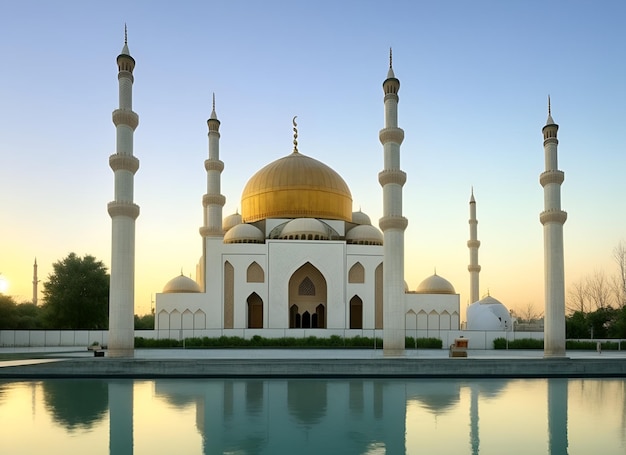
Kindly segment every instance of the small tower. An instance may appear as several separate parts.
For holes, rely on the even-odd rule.
[[[408,223],[407,219],[402,216],[402,189],[406,179],[406,174],[400,168],[400,146],[404,138],[404,131],[398,127],[398,94],[400,83],[394,74],[392,66],[392,55],[390,50],[390,62],[387,77],[383,83],[384,99],[384,114],[385,126],[379,133],[379,140],[383,146],[384,160],[384,169],[378,174],[378,179],[383,191],[383,216],[379,221],[379,225],[384,234],[383,255],[383,326],[384,332],[383,341],[384,355],[403,355],[405,346],[405,325],[404,256],[404,232]]]
[[[224,168],[224,164],[219,158],[219,144],[220,134],[219,132],[220,122],[217,118],[215,107],[215,96],[213,93],[213,98],[212,111],[210,117],[207,121],[208,129],[208,159],[203,162],[207,173],[207,191],[202,200],[204,209],[204,224],[200,229],[200,235],[203,237],[223,237],[222,220],[222,210],[225,203],[225,198],[221,193],[221,174]]]
[[[468,270],[470,274],[470,304],[480,300],[479,293],[479,274],[481,270],[481,267],[478,263],[478,250],[480,246],[480,242],[477,238],[477,228],[476,203],[472,189],[469,203],[470,211],[469,225],[470,227],[470,238],[467,243],[470,255],[470,262],[468,266]]]
[[[32,303],[37,306],[38,300],[38,285],[39,279],[38,281],[37,264],[37,260],[35,256],[33,267],[33,282],[32,280],[33,288],[33,292]]]
[[[133,73],[135,61],[130,55],[127,43],[127,35],[125,30],[125,40],[121,54],[117,57],[119,92],[119,108],[113,111],[112,119],[116,129],[116,153],[109,157],[109,164],[114,173],[114,200],[108,204],[108,212],[112,220],[112,230],[110,282],[109,315],[108,355],[119,357],[133,356],[134,344],[134,284],[135,262],[135,221],[139,214],[139,206],[133,203],[134,191],[134,175],[139,167],[139,160],[133,156],[133,135],[139,121],[138,116],[132,109],[132,88],[134,80]]]
[[[544,140],[545,170],[540,176],[539,182],[544,189],[544,210],[540,215],[540,221],[543,226],[544,238],[544,265],[545,299],[544,344],[544,357],[565,357],[565,301],[564,266],[563,226],[567,218],[567,213],[561,209],[561,185],[564,180],[564,172],[558,169],[557,151],[558,143],[557,135],[558,125],[554,123],[551,114],[550,100],[548,97],[548,116],[546,124],[542,130]]]

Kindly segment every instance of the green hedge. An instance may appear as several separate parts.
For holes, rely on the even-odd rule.
[[[508,349],[542,349],[545,347],[542,339],[537,339],[523,338],[525,339],[508,340]],[[597,341],[586,341],[566,340],[566,350],[597,350]],[[618,350],[619,346],[618,342],[605,341],[601,343],[601,350]],[[506,349],[506,338],[496,338],[494,341],[494,349]],[[624,347],[626,350],[626,344]]]
[[[383,348],[383,338],[373,338],[357,336],[346,338],[334,335],[328,338],[323,338],[312,336],[304,338],[287,337],[281,338],[266,338],[256,335],[249,339],[234,336],[232,337],[222,336],[217,338],[201,337],[186,338],[184,342],[174,339],[154,339],[139,337],[135,337],[135,348],[142,348],[197,348],[300,348],[366,348],[373,349],[376,341],[376,348]],[[409,349],[442,349],[442,341],[437,338],[418,338],[406,337],[404,346]]]
[[[543,349],[544,347],[543,339],[539,339],[523,338],[524,339],[508,340],[508,349]],[[493,340],[494,349],[507,349],[507,340],[504,338],[497,338]]]

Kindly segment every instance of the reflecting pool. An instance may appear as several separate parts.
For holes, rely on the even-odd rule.
[[[0,381],[0,454],[67,453],[112,454],[403,454],[599,454],[626,454],[626,379],[440,380],[335,379],[331,380],[297,379],[246,380],[182,379],[134,380],[53,379],[26,381]]]

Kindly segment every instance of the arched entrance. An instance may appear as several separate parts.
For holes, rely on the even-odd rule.
[[[252,293],[247,299],[248,315],[248,328],[263,328],[263,302],[260,296],[256,293]]]
[[[289,281],[289,328],[326,328],[326,317],[327,287],[326,280],[319,270],[308,262],[293,273]]]
[[[362,318],[363,320],[363,304],[362,300],[359,296],[355,295],[350,301],[350,317],[349,315],[351,329],[362,329],[363,327]]]

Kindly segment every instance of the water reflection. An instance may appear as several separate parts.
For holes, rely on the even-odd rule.
[[[106,416],[109,404],[107,382],[103,380],[77,380],[56,379],[41,382],[45,406],[55,421],[69,430],[73,430],[79,428],[88,429],[92,427]]]
[[[90,454],[176,453],[200,454],[233,453],[241,454],[324,453],[362,454],[431,453],[487,454],[492,453],[543,453],[552,454],[583,453],[624,454],[626,446],[626,379],[588,380],[360,380],[187,380],[165,379],[152,381],[110,380],[53,380],[21,382],[0,382],[0,427],[16,429],[0,439],[0,453],[32,453],[45,451],[53,440],[64,454],[88,450]],[[36,433],[43,437],[31,438]]]

